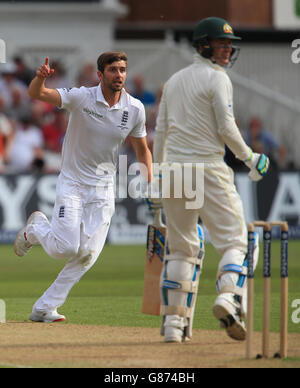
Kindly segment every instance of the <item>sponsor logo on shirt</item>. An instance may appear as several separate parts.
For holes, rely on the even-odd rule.
[[[84,107],[83,111],[88,114],[98,119],[102,119],[103,117],[103,115],[102,115],[90,110],[91,109],[85,108]]]

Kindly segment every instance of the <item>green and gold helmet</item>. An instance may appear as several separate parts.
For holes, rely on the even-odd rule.
[[[235,35],[232,26],[224,19],[216,17],[209,17],[202,20],[197,24],[193,33],[193,46],[198,51],[200,46],[202,49],[201,55],[206,58],[211,58],[213,54],[213,50],[210,45],[210,40],[213,39],[226,38],[237,41],[242,39]],[[237,54],[238,48],[233,46],[233,52],[231,57],[234,58],[234,54]]]
[[[200,21],[197,25],[194,31],[193,36],[193,41],[198,41],[204,39],[208,39],[227,38],[235,40],[241,40],[241,38],[236,36],[231,25],[224,19],[216,17],[210,17]]]

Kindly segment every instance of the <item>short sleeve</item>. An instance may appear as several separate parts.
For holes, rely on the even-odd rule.
[[[138,138],[146,137],[147,136],[146,127],[146,118],[145,109],[143,105],[141,103],[139,107],[138,106],[138,111],[136,119],[136,124],[132,130],[129,135],[130,136]]]
[[[57,90],[60,94],[62,102],[62,104],[60,108],[65,109],[69,111],[71,111],[77,108],[84,99],[86,94],[86,90],[85,86],[80,88],[65,88],[57,89]]]

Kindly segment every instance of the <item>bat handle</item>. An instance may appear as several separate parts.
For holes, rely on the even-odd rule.
[[[165,226],[162,221],[162,209],[158,209],[155,213],[154,218],[154,225],[158,227],[163,227]]]

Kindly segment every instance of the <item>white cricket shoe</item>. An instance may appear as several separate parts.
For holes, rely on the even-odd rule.
[[[165,322],[164,325],[164,342],[167,343],[180,343],[184,341],[185,340],[184,329],[184,318],[175,315],[173,316],[166,316]]]
[[[234,299],[234,294],[229,293],[225,293],[218,296],[214,305],[213,310],[214,315],[220,322],[220,326],[225,329],[229,337],[238,341],[244,341],[246,338],[246,328],[244,323],[241,318],[241,307],[239,302]]]
[[[32,244],[28,241],[27,236],[27,229],[28,225],[36,223],[38,218],[39,219],[41,218],[45,219],[47,217],[42,213],[38,211],[33,213],[32,213],[28,219],[27,222],[26,226],[17,234],[14,245],[14,250],[17,256],[23,257],[23,256],[27,255],[30,250],[34,244]]]
[[[58,314],[56,310],[52,311],[33,310],[31,315],[30,316],[30,320],[34,322],[52,323],[57,322],[62,322],[66,321],[66,317],[62,315]]]

